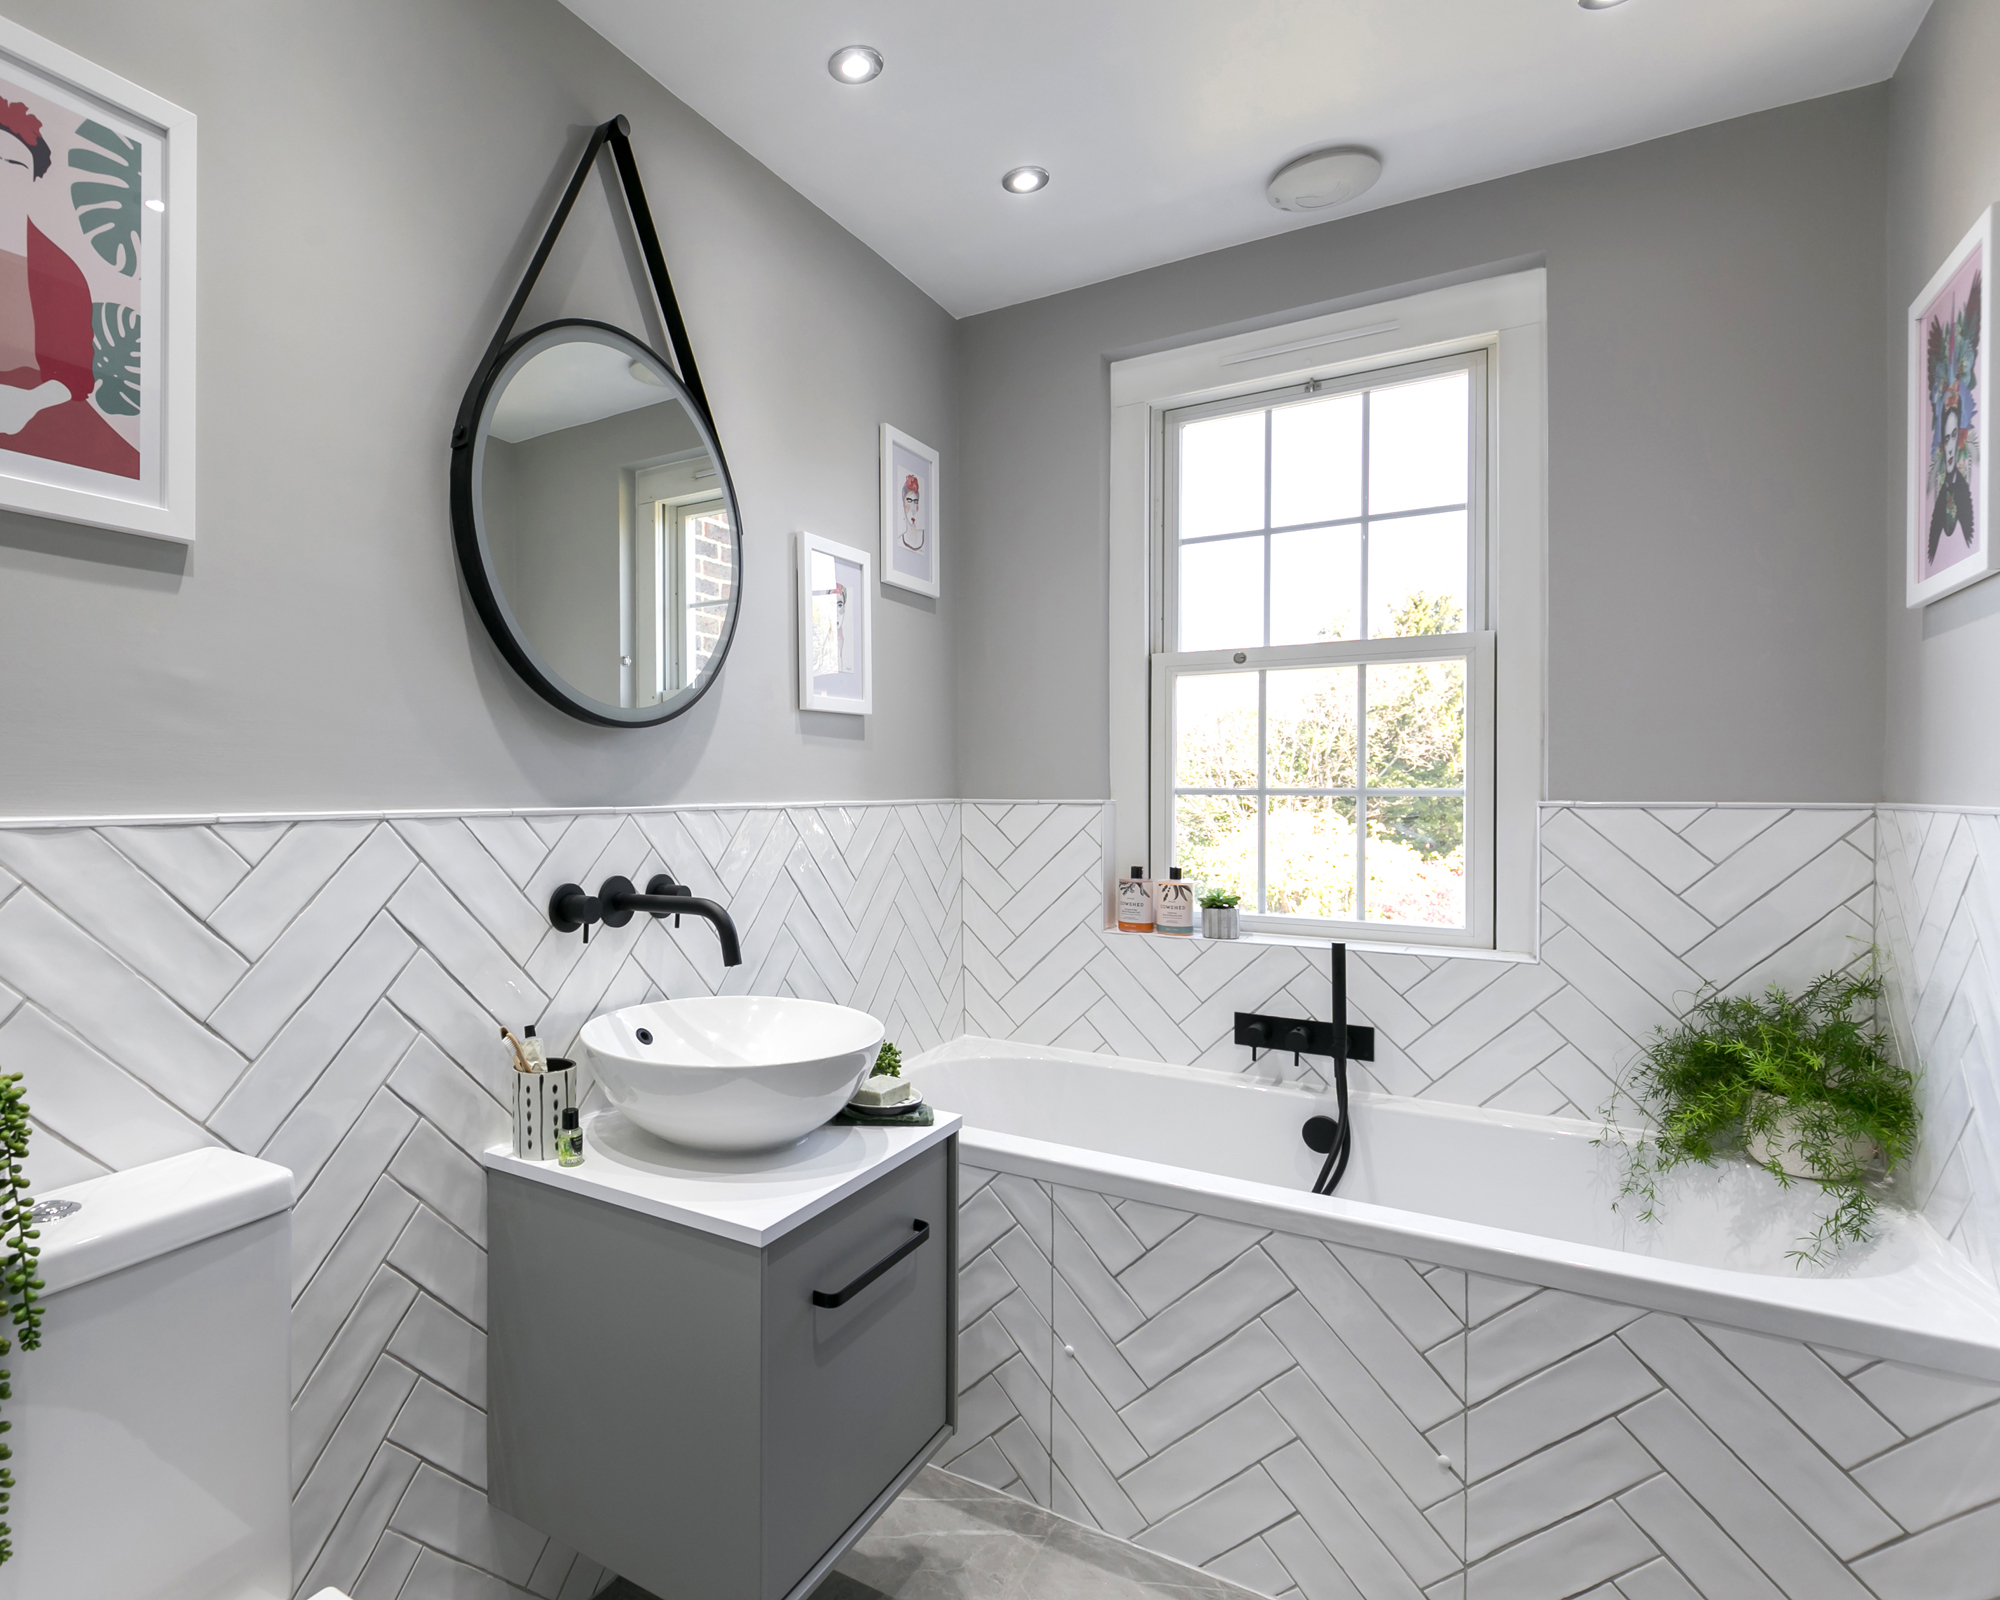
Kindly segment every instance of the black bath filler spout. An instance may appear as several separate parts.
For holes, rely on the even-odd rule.
[[[1332,1058],[1337,1117],[1317,1115],[1307,1120],[1301,1132],[1307,1146],[1327,1158],[1311,1189],[1314,1194],[1331,1194],[1345,1173],[1352,1149],[1347,1069],[1349,1059],[1374,1060],[1374,1028],[1347,1024],[1346,945],[1337,941],[1331,945],[1332,1020],[1327,1022],[1247,1013],[1235,1013],[1235,1043],[1251,1046],[1254,1060],[1263,1049],[1291,1049],[1294,1053],[1323,1055]]]

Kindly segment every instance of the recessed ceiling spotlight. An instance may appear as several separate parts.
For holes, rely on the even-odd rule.
[[[828,60],[828,71],[837,81],[848,84],[861,84],[872,80],[882,72],[884,64],[881,54],[872,48],[859,45],[850,45],[835,52]]]
[[[1609,9],[1623,3],[1625,0],[1578,0],[1579,6],[1583,9],[1596,11]]]
[[[1036,166],[1021,166],[1009,171],[1000,179],[1004,188],[1011,193],[1022,194],[1033,193],[1047,186],[1051,177],[1046,169]]]
[[[1267,196],[1274,207],[1291,212],[1310,212],[1337,206],[1361,195],[1375,184],[1382,171],[1381,158],[1371,151],[1348,147],[1314,152],[1288,164],[1273,176],[1267,186]]]

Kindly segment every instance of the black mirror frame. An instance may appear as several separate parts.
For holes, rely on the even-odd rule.
[[[656,726],[682,715],[700,700],[720,675],[735,634],[743,600],[743,538],[737,497],[668,273],[629,139],[629,123],[620,115],[594,129],[567,188],[461,401],[451,440],[450,504],[455,548],[466,586],[493,640],[515,671],[545,700],[570,715],[600,726],[625,728]],[[611,333],[650,354],[688,410],[713,457],[732,522],[736,559],[736,600],[709,666],[693,691],[666,709],[651,707],[617,708],[583,695],[545,669],[521,635],[495,582],[478,508],[476,473],[480,428],[496,382],[515,353],[536,337],[566,326]],[[517,335],[512,330],[598,157],[607,146],[612,153],[631,220],[674,357],[671,363],[635,334],[606,323],[580,318],[555,319]]]

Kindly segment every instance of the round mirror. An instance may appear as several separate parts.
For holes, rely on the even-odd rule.
[[[663,722],[687,709],[716,678],[734,632],[740,588],[740,520],[727,468],[711,428],[675,374],[652,350],[615,328],[582,320],[540,326],[511,344],[485,382],[466,474],[453,484],[458,551],[475,601],[505,655],[539,693],[570,713],[604,725],[635,726]]]

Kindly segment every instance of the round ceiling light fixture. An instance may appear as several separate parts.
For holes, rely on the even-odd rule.
[[[1361,195],[1375,184],[1382,172],[1382,160],[1374,152],[1354,146],[1314,152],[1290,163],[1278,171],[1267,184],[1267,195],[1273,207],[1290,212],[1312,212],[1338,206]]]
[[[1022,166],[1012,169],[1004,174],[1001,180],[1003,188],[1013,194],[1029,194],[1045,188],[1051,179],[1047,169],[1036,166]]]
[[[1578,0],[1579,6],[1583,9],[1597,11],[1610,9],[1625,2],[1623,0]]]
[[[860,45],[849,45],[838,50],[828,59],[828,72],[838,81],[845,84],[857,85],[871,81],[882,72],[884,64],[882,55],[872,48]]]

